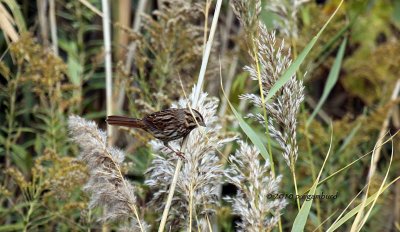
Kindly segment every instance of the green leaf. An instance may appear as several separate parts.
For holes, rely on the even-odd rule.
[[[246,72],[242,72],[237,75],[236,76],[234,80],[231,88],[231,92],[243,92],[243,89],[245,89],[246,79],[247,81],[248,75]]]
[[[42,138],[38,135],[37,134],[34,142],[34,149],[37,154],[40,154],[42,151],[43,147]]]
[[[80,63],[78,59],[78,48],[76,44],[75,43],[62,40],[60,40],[59,43],[60,48],[61,48],[67,52],[68,56],[67,64],[68,72],[68,76],[70,80],[73,84],[77,86],[80,85],[81,80],[81,76],[83,72],[84,67]]]
[[[243,120],[242,116],[238,113],[229,100],[229,99],[224,90],[222,82],[222,77],[221,79],[221,86],[224,96],[227,100],[227,102],[238,121],[241,128],[249,138],[252,142],[258,149],[265,160],[269,160],[269,154],[265,147],[264,146],[260,138],[258,137],[256,132]]]
[[[32,159],[26,148],[20,145],[16,144],[11,144],[11,150],[12,148],[11,157],[12,159],[19,169],[23,171],[24,174],[29,173],[30,169],[30,168],[32,165]]]
[[[93,112],[91,112],[84,115],[84,118],[92,120],[106,117],[106,115],[107,115],[105,110],[101,110],[103,111]]]
[[[381,189],[372,195],[368,197],[364,204],[362,203],[361,203],[357,206],[351,210],[344,216],[339,220],[333,224],[331,226],[327,231],[329,232],[333,231],[337,229],[347,221],[353,217],[355,215],[363,208],[367,207],[368,205],[372,203],[389,187],[393,184],[400,179],[400,176],[399,176],[393,180],[393,181],[382,187],[382,189]]]
[[[80,85],[80,78],[83,71],[83,67],[82,66],[77,59],[73,56],[68,56],[68,62],[67,60],[68,68],[68,72],[70,79],[73,84],[77,86]]]
[[[230,107],[235,116],[238,121],[241,128],[249,138],[252,142],[258,149],[265,160],[269,160],[269,154],[262,142],[260,138],[258,137],[256,132],[244,121],[242,117],[236,110],[228,100]]]
[[[309,215],[313,200],[313,197],[309,200],[304,202],[299,212],[296,217],[291,231],[293,232],[304,231],[304,229],[307,219]],[[322,174],[322,172],[330,154],[331,148],[332,147],[333,133],[332,124],[331,127],[331,137],[330,146],[319,173],[309,193],[307,194],[311,195],[315,195],[317,186],[320,178]]]
[[[330,22],[335,14],[336,14],[343,2],[343,0],[342,0],[339,5],[331,16],[322,28],[318,33],[307,45],[299,55],[296,60],[292,63],[278,81],[272,87],[268,93],[266,97],[265,101],[267,101],[272,98],[279,89],[288,82],[291,78],[296,72],[305,59],[308,54],[314,46],[317,41],[324,30]]]
[[[316,107],[311,115],[308,119],[306,125],[309,126],[315,116],[319,111],[335,85],[338,79],[342,61],[347,41],[347,38],[345,38],[342,43],[340,47],[333,65],[328,76],[328,78],[324,87],[323,93]]]
[[[24,226],[22,222],[14,224],[2,225],[0,227],[0,232],[13,231],[19,231],[23,230]]]

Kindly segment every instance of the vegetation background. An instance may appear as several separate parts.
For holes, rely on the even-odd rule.
[[[167,220],[167,230],[236,231],[238,223],[245,223],[243,231],[327,231],[338,225],[337,231],[400,231],[400,168],[398,131],[400,127],[399,103],[400,71],[400,0],[346,0],[322,33],[317,34],[339,6],[339,0],[315,1],[269,1],[222,1],[208,62],[203,88],[213,100],[219,100],[219,105],[204,105],[203,112],[211,112],[209,118],[217,117],[218,134],[210,134],[218,162],[213,163],[225,177],[209,177],[217,184],[208,191],[219,191],[209,211],[202,198],[193,198],[182,206],[195,214],[174,212],[175,203]],[[212,24],[219,1],[161,0],[157,1],[135,0],[110,1],[108,5],[98,0],[0,0],[0,122],[0,231],[113,231],[119,229],[157,231],[177,158],[156,148],[150,136],[135,129],[117,128],[108,138],[108,145],[122,149],[126,159],[117,168],[134,188],[137,215],[122,217],[123,211],[111,216],[112,207],[93,197],[99,188],[84,190],[93,179],[93,169],[82,156],[74,126],[82,124],[96,134],[96,126],[87,121],[74,121],[68,116],[75,115],[97,122],[100,128],[106,129],[105,118],[109,113],[139,117],[169,107],[190,94],[198,78]],[[261,95],[259,83],[266,85],[268,77],[258,83],[256,74],[264,74],[255,68],[255,74],[242,67],[260,64],[256,58],[263,29],[258,29],[258,22],[265,23],[269,36],[275,29],[276,49],[282,44],[283,55],[301,63],[292,80],[304,87],[304,101],[299,100],[294,114],[282,111],[282,116],[295,121],[294,145],[298,146],[298,159],[290,160],[281,155],[286,148],[256,120],[244,116],[260,113],[263,121],[273,113],[246,100],[245,94]],[[232,206],[238,190],[246,197],[246,190],[257,190],[256,196],[262,196],[265,187],[251,180],[239,186],[229,179],[233,154],[242,153],[257,154],[239,168],[244,176],[251,177],[251,161],[260,166],[261,184],[273,181],[265,177],[277,178],[278,189],[269,193],[305,193],[318,181],[317,193],[338,194],[336,199],[310,201],[287,199],[280,208],[276,205],[249,205],[245,212]],[[251,145],[255,134],[275,160],[271,167],[265,164],[268,159],[240,142],[226,141],[222,138],[239,138]],[[318,40],[306,56],[302,57],[303,52],[318,34]],[[283,76],[288,64],[279,71],[277,63],[272,69],[278,77]],[[91,144],[92,149],[107,145],[99,140]],[[138,217],[151,227],[136,227]],[[205,167],[212,164],[203,163],[213,157],[200,158],[198,162]],[[175,199],[185,199],[178,186]],[[260,218],[261,224],[256,226],[251,217]],[[159,179],[167,172],[171,173],[170,179]],[[111,41],[107,37],[107,24],[111,29]],[[107,10],[111,16],[110,22],[104,19]],[[112,61],[112,70],[106,67],[107,61]],[[111,53],[106,52],[105,44],[111,46]],[[233,115],[231,105],[241,116]],[[276,100],[285,93],[278,90]],[[221,77],[226,96],[221,92]],[[170,161],[172,166],[156,163]],[[263,86],[267,94],[272,87]],[[286,131],[279,123],[277,130]],[[112,83],[105,80],[112,74]],[[306,225],[297,227],[302,220]]]

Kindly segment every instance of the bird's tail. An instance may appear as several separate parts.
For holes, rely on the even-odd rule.
[[[145,126],[142,120],[134,118],[132,118],[124,116],[117,116],[113,115],[107,117],[106,121],[109,125],[122,126],[136,128],[144,128]]]

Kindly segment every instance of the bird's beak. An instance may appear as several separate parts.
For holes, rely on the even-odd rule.
[[[204,122],[200,122],[199,125],[205,127],[206,127],[206,124]]]

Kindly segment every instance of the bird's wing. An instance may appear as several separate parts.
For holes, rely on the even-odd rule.
[[[173,125],[179,124],[179,120],[178,115],[176,111],[178,109],[168,109],[150,114],[144,117],[143,120],[144,122],[148,127],[156,129],[160,131],[164,131],[168,129]]]

